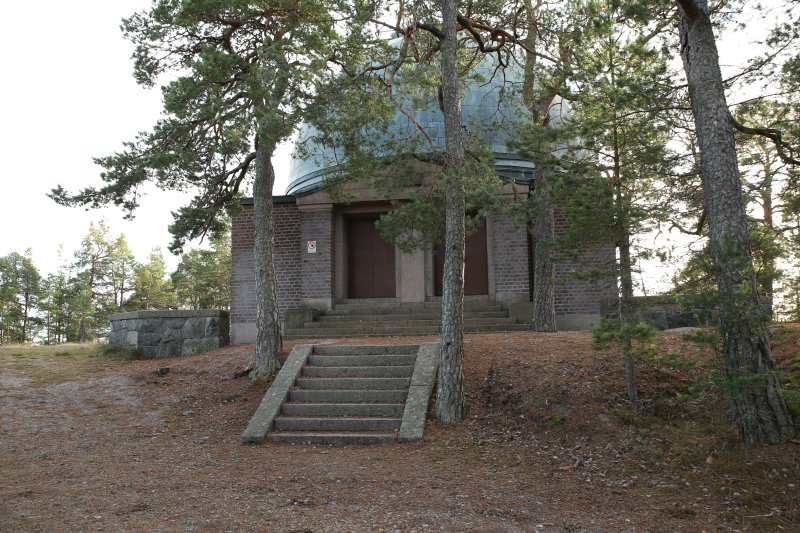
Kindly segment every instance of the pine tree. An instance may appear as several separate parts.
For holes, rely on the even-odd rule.
[[[610,245],[616,248],[616,256],[607,257],[605,265],[592,261],[593,270],[575,273],[600,284],[614,280],[618,286],[615,320],[606,320],[596,334],[597,347],[604,346],[612,341],[620,347],[624,356],[628,397],[634,406],[638,400],[634,368],[634,341],[648,341],[653,333],[640,326],[634,303],[634,276],[637,272],[637,262],[651,251],[637,246],[637,237],[669,217],[670,207],[661,197],[678,159],[667,147],[672,135],[668,118],[673,108],[679,107],[678,94],[673,90],[666,57],[659,46],[662,32],[658,23],[645,24],[633,5],[601,1],[571,2],[569,14],[572,27],[583,27],[582,31],[565,35],[562,41],[569,54],[561,63],[577,65],[564,74],[570,106],[556,132],[563,148],[543,161],[559,171],[553,173],[555,204],[568,221],[567,234],[554,241],[559,253],[579,262]],[[534,132],[526,137],[528,151],[542,154],[547,132]]]
[[[463,79],[487,81],[478,67],[486,56],[494,56],[497,62],[496,75],[509,65],[509,45],[520,40],[508,29],[513,27],[497,4],[474,4],[463,14],[452,1],[439,2],[420,2],[412,6],[399,3],[389,20],[372,20],[377,26],[393,29],[398,37],[391,45],[382,49],[382,60],[372,59],[373,67],[368,64],[363,100],[372,102],[376,95],[386,96],[370,107],[389,129],[382,129],[359,113],[330,112],[327,123],[317,124],[318,140],[330,147],[343,148],[346,160],[333,184],[332,191],[348,180],[368,178],[383,193],[415,185],[411,202],[395,202],[391,213],[383,216],[379,223],[380,232],[406,251],[443,242],[445,260],[442,284],[442,323],[441,354],[435,415],[443,422],[462,421],[466,412],[463,384],[463,315],[465,235],[473,224],[485,218],[492,192],[501,183],[492,169],[492,156],[470,129],[462,124],[460,109],[460,88]],[[414,117],[413,110],[429,112],[432,101],[437,103],[444,123],[444,147],[440,143],[441,132],[428,131],[425,124]],[[400,139],[390,123],[394,111],[406,117],[410,126]],[[343,135],[338,126],[342,119],[358,126],[346,128],[350,135]],[[414,179],[425,174],[422,186]],[[349,97],[346,102],[357,103],[358,97]],[[498,124],[480,124],[489,129]],[[370,141],[391,139],[390,143]],[[469,37],[460,40],[458,32]]]
[[[133,291],[134,272],[137,265],[135,257],[128,244],[124,235],[120,235],[114,243],[111,251],[110,264],[110,270],[111,284],[114,295],[114,304],[117,310],[122,310],[127,299],[127,294]]]
[[[67,342],[69,325],[71,318],[71,309],[69,305],[69,282],[67,269],[62,264],[56,272],[48,275],[43,284],[43,295],[40,307],[43,314],[42,320],[45,330],[43,342],[49,345]]]
[[[165,310],[175,307],[175,294],[172,284],[167,276],[166,265],[160,248],[156,247],[150,252],[147,262],[136,266],[134,270],[133,292],[127,303],[127,309],[152,310]]]
[[[261,2],[202,0],[180,2],[157,0],[149,11],[132,16],[123,22],[124,35],[136,44],[134,77],[144,86],[153,86],[164,72],[175,76],[164,88],[164,117],[150,132],[125,145],[125,151],[96,161],[107,170],[101,175],[107,185],[71,195],[59,187],[52,192],[56,200],[69,205],[99,205],[114,203],[131,211],[138,206],[138,185],[151,180],[162,188],[198,191],[188,206],[180,208],[170,229],[175,237],[171,249],[178,253],[186,240],[225,230],[223,214],[237,211],[239,199],[249,181],[253,183],[255,227],[257,326],[258,332],[254,377],[275,373],[282,347],[272,243],[272,190],[275,178],[271,158],[278,144],[292,134],[305,111],[313,104],[319,82],[335,73],[329,67],[330,62],[346,62],[352,48],[343,34],[354,35],[350,30],[361,22],[364,4],[316,0],[272,0]]]
[[[0,345],[4,342],[30,342],[34,340],[39,322],[36,312],[42,295],[41,276],[32,259],[32,253],[29,248],[23,256],[15,252],[0,258]]]
[[[224,234],[212,240],[211,249],[194,249],[182,254],[180,262],[171,277],[172,282],[176,293],[177,303],[180,308],[194,309],[230,309],[231,252],[229,234]]]
[[[112,269],[113,245],[114,239],[105,220],[101,220],[97,225],[92,222],[78,249],[75,253],[75,259],[72,268],[73,272],[70,278],[70,292],[68,300],[75,331],[74,335],[68,335],[68,341],[87,342],[105,335],[108,327],[108,317],[115,308]]]
[[[720,301],[720,325],[724,366],[728,379],[735,388],[731,396],[733,418],[746,445],[785,442],[794,437],[795,428],[783,397],[758,295],[752,260],[733,131],[733,121],[726,102],[715,39],[708,3],[704,0],[677,0],[679,11],[678,25],[681,53],[689,89],[701,160],[701,171],[712,253]]]

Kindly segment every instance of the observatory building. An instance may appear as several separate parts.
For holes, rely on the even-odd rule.
[[[391,207],[391,202],[411,197],[411,188],[425,186],[436,167],[421,153],[416,182],[388,199],[367,182],[347,185],[347,202],[336,201],[321,185],[337,169],[333,150],[315,145],[309,129],[300,133],[305,142],[303,156],[295,155],[290,168],[286,195],[273,197],[274,243],[279,305],[284,334],[290,337],[437,333],[443,259],[439,246],[407,253],[382,238],[374,222]],[[531,315],[532,273],[532,245],[526,224],[505,217],[491,216],[466,239],[465,286],[466,306],[465,331],[495,331],[528,329]],[[462,98],[462,121],[467,131],[492,149],[496,173],[501,179],[494,193],[510,202],[529,195],[533,187],[533,163],[522,158],[509,147],[510,142],[526,124],[521,121],[521,76],[517,69],[498,70],[486,59]],[[232,284],[231,335],[233,344],[256,342],[256,323],[253,199],[244,199],[242,212],[234,218],[232,230]],[[580,265],[564,262],[555,264],[556,280],[555,297],[558,329],[582,329],[598,323],[601,302],[609,295],[610,286],[572,279],[570,273]],[[396,113],[383,141],[402,142],[424,130],[433,143],[444,146],[444,119],[434,92],[427,103]],[[581,264],[613,262],[614,248],[610,245],[586,255]],[[557,122],[563,111],[558,101],[551,110],[551,120]],[[556,234],[564,232],[566,220],[556,213]]]

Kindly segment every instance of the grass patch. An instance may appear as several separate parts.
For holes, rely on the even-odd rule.
[[[93,343],[89,344],[69,344],[50,346],[22,345],[0,345],[0,368],[14,372],[18,377],[30,379],[32,386],[38,386],[61,383],[79,378],[86,375],[106,369],[111,365],[123,364],[131,360],[134,355],[133,351],[105,344]]]
[[[97,344],[89,356],[101,359],[107,359],[115,361],[128,361],[134,359],[136,354],[135,350],[115,345],[105,344]]]

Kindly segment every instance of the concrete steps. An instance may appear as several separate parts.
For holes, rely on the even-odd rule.
[[[244,442],[258,442],[265,440],[294,443],[337,444],[367,444],[411,439],[421,437],[438,359],[436,343],[424,345],[378,346],[297,346],[268,391],[243,436]]]
[[[397,434],[393,432],[389,433],[380,433],[376,432],[362,433],[351,432],[347,433],[323,432],[282,432],[278,433],[271,433],[269,439],[273,441],[297,444],[319,444],[336,445],[359,444],[374,444],[387,443],[397,441]]]
[[[315,317],[313,321],[305,322],[302,327],[292,328],[284,332],[285,338],[331,338],[357,336],[438,335],[441,331],[441,301],[417,302],[413,303],[396,301],[391,299],[377,299],[373,300],[350,300],[337,304],[333,309],[322,313]],[[485,298],[465,300],[464,321],[464,331],[470,332],[523,331],[529,329],[527,324],[521,324],[510,318],[507,311]]]

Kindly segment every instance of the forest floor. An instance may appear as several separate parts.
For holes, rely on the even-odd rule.
[[[726,405],[712,379],[713,357],[708,350],[683,340],[679,330],[659,334],[659,347],[679,351],[698,365],[681,371],[659,362],[641,363],[637,369],[642,408],[634,413],[626,400],[621,355],[614,351],[594,351],[588,332],[466,334],[465,381],[469,414],[464,424],[445,426],[430,421],[422,441],[405,444],[336,447],[282,444],[241,445],[240,436],[268,385],[234,377],[253,357],[253,346],[233,346],[197,356],[170,360],[128,361],[99,356],[97,347],[0,348],[0,531],[269,531],[292,532],[355,531],[800,531],[800,439],[784,445],[745,449],[726,420]],[[773,326],[773,345],[786,379],[800,376],[800,325]],[[430,337],[354,338],[339,343],[413,343],[434,340]],[[170,367],[165,376],[155,373],[159,367]],[[299,341],[285,342],[285,353]]]

